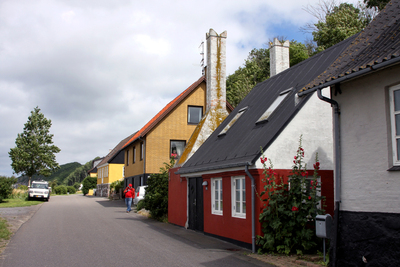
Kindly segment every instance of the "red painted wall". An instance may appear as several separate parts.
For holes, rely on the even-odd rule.
[[[251,181],[244,171],[227,172],[214,174],[203,175],[203,181],[208,181],[208,186],[203,186],[204,229],[204,232],[215,235],[251,244]],[[169,191],[169,199],[168,218],[169,222],[181,226],[185,226],[187,219],[187,181],[174,173],[180,168],[175,168],[170,170]],[[246,176],[246,219],[232,217],[231,208],[231,176],[242,176]],[[328,171],[320,170],[319,174],[322,183],[321,194],[326,197],[325,203],[323,203],[326,213],[333,215],[334,204],[333,171]],[[262,235],[261,226],[258,220],[260,213],[264,207],[264,201],[261,200],[260,193],[264,190],[262,180],[264,176],[262,168],[261,169],[249,170],[255,181],[256,195],[255,193],[256,231],[256,235]],[[223,215],[216,215],[211,213],[211,178],[217,178],[222,177],[223,189]],[[292,170],[275,170],[278,176],[283,177],[285,183],[287,183],[288,178]],[[308,170],[309,175],[313,176],[313,170]]]
[[[182,177],[182,179],[179,174],[175,174],[180,168],[171,168],[169,171],[169,178],[168,201],[168,221],[173,224],[185,227],[187,219],[187,182],[186,178]]]

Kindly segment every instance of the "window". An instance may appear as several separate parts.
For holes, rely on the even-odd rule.
[[[130,151],[129,148],[126,152],[126,158],[127,156],[126,165],[129,165],[129,157]]]
[[[222,178],[212,178],[211,180],[211,184],[212,204],[212,214],[222,215],[223,210],[222,191]]]
[[[281,92],[277,99],[275,99],[275,100],[263,114],[257,121],[256,123],[265,122],[263,121],[268,121],[268,119],[273,112],[280,104],[289,94],[289,92],[291,92],[293,88],[293,87]]]
[[[191,124],[198,124],[200,121],[202,117],[203,107],[199,106],[188,106],[188,123]]]
[[[142,143],[144,142],[140,143],[140,160],[143,160],[144,156],[144,143]]]
[[[226,134],[226,133],[231,127],[241,116],[247,109],[247,107],[240,109],[233,119],[231,120],[219,134],[218,136],[220,136]]]
[[[231,186],[232,190],[231,189],[232,195],[232,216],[235,217],[242,218],[246,218],[246,188],[245,179],[244,175],[239,177],[233,177],[231,178],[232,184]]]
[[[132,156],[133,160],[132,162],[135,163],[136,161],[136,147],[133,147],[133,158]]]
[[[186,143],[186,141],[175,141],[171,140],[170,143],[170,157],[174,157],[175,158],[180,157],[185,147]]]
[[[390,87],[389,91],[390,109],[391,122],[392,144],[393,165],[398,166],[400,165],[400,85]]]

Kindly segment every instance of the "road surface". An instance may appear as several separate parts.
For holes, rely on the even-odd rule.
[[[104,198],[70,195],[52,197],[49,202],[44,202],[30,220],[23,224],[12,238],[0,260],[0,266],[4,267],[27,266],[163,266],[230,266],[272,266],[247,256],[250,251],[209,236],[169,224],[158,222],[132,212],[127,214],[123,201],[110,201]]]

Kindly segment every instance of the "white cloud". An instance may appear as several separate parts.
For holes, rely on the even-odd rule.
[[[260,48],[277,34],[278,29],[286,27],[297,29],[313,18],[301,8],[309,3],[292,0],[274,1],[256,0],[242,1],[206,0],[201,2],[190,0],[161,1],[157,0],[142,1],[124,0],[44,0],[40,1],[22,0],[2,0],[0,4],[0,108],[1,139],[0,144],[0,175],[12,175],[11,162],[8,156],[9,149],[15,146],[14,141],[34,107],[39,106],[46,117],[53,121],[51,131],[54,135],[54,143],[63,150],[56,156],[60,164],[76,161],[84,163],[98,156],[103,156],[121,140],[139,129],[170,101],[189,86],[201,76],[199,47],[210,27],[220,33],[226,30],[228,34],[227,45],[227,72],[232,73],[242,64],[252,48]],[[298,36],[286,36],[295,40]]]

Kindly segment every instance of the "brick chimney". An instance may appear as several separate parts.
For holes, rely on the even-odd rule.
[[[274,38],[274,42],[270,42],[270,77],[271,77],[289,68],[289,46],[290,44],[288,40],[282,43],[276,38]]]

